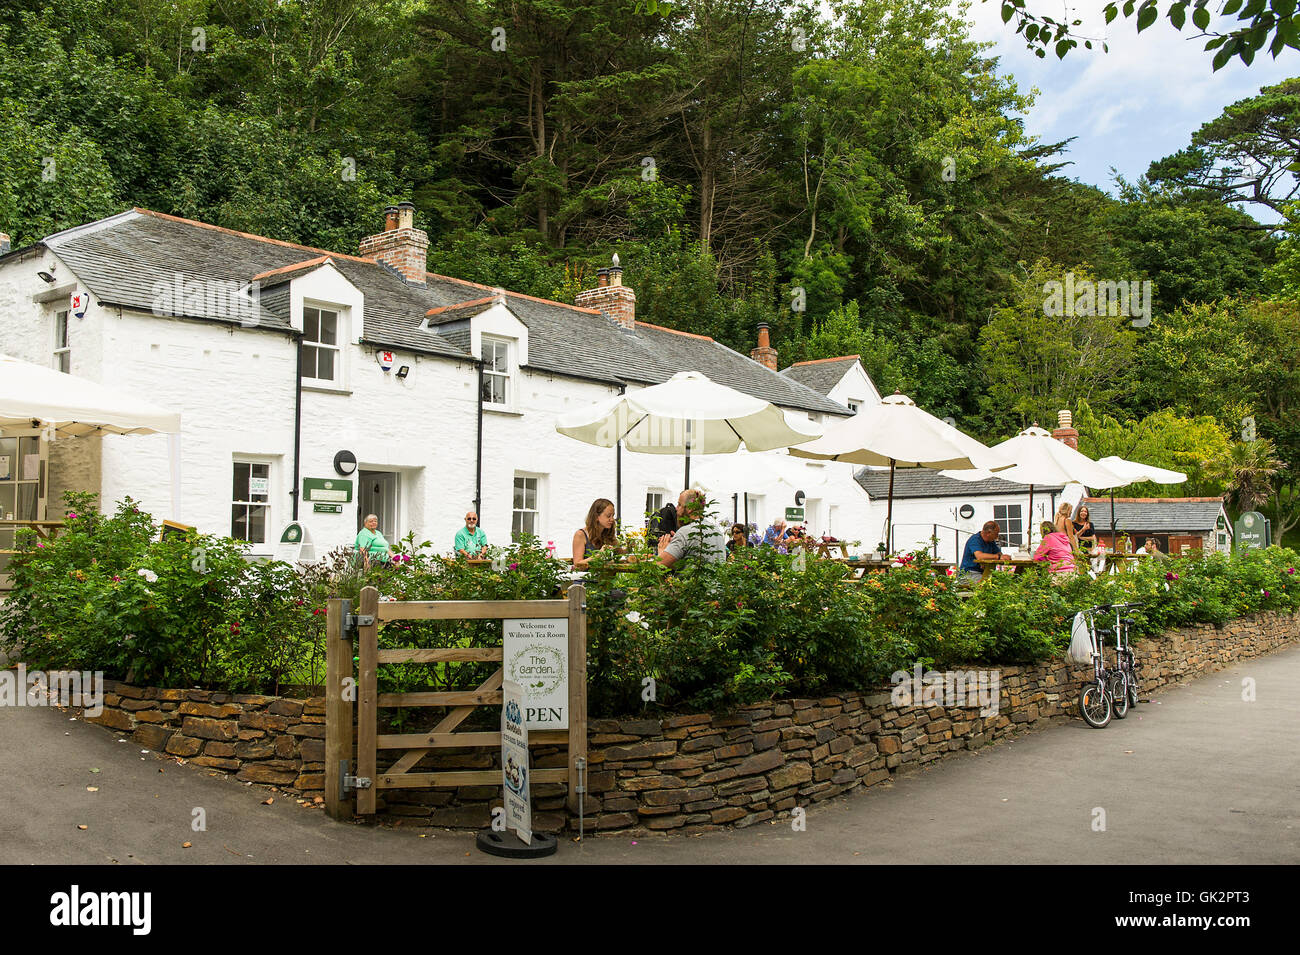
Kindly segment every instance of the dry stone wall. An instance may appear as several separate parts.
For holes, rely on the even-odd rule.
[[[997,668],[997,705],[897,705],[891,690],[759,703],[732,712],[590,722],[585,822],[589,830],[697,831],[754,825],[849,791],[874,785],[950,756],[1076,716],[1078,690],[1091,668],[1049,660],[1033,666]],[[254,782],[270,783],[311,798],[323,791],[324,701],[109,685],[103,714],[94,721],[128,734],[143,746]],[[1176,683],[1300,641],[1300,615],[1262,614],[1221,625],[1193,625],[1141,641],[1136,647],[1144,697]],[[468,786],[455,789],[397,789],[378,793],[381,818],[396,825],[486,827],[493,806],[500,803],[500,786]],[[534,828],[553,831],[577,829],[578,819],[567,812],[563,784],[534,785]],[[425,758],[415,769],[491,769],[499,765],[496,751],[439,751]],[[534,768],[565,766],[563,749],[534,747]]]

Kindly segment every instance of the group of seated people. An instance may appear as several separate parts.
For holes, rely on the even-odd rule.
[[[1040,526],[1041,542],[1031,559],[1046,563],[1051,573],[1071,574],[1081,569],[1078,564],[1084,560],[1095,574],[1106,570],[1107,545],[1098,539],[1090,519],[1088,506],[1081,503],[1075,510],[1067,503],[1061,503],[1053,521],[1044,521]],[[988,521],[980,532],[968,540],[960,564],[962,579],[968,582],[982,579],[985,569],[1008,561],[999,543],[1000,525],[995,521]],[[1155,538],[1148,537],[1135,554],[1162,558],[1166,557]]]
[[[704,518],[705,502],[703,493],[696,488],[682,491],[668,521],[656,521],[651,539],[659,562],[668,567],[687,557],[697,557],[705,561],[718,562],[725,559],[728,547],[721,527]],[[587,570],[591,554],[608,549],[621,553],[624,549],[615,532],[615,507],[612,501],[600,497],[591,504],[584,523],[574,534],[572,544],[572,562],[575,570]],[[356,551],[367,564],[390,561],[391,547],[378,528],[378,517],[372,514],[366,516],[355,542]],[[466,514],[464,527],[456,533],[453,545],[454,555],[473,559],[485,556],[488,546],[487,537],[479,526],[478,515],[472,510]]]

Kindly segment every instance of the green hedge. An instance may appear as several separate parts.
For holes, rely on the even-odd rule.
[[[1300,608],[1294,551],[1275,547],[1232,557],[1217,555],[1142,562],[1134,573],[1061,581],[1046,573],[996,574],[962,601],[953,578],[932,570],[923,552],[909,566],[850,585],[843,564],[753,549],[722,565],[683,565],[671,573],[652,562],[625,573],[604,572],[598,555],[588,580],[590,704],[593,715],[724,708],[781,695],[807,696],[881,686],[896,669],[1031,663],[1064,648],[1074,611],[1094,604],[1140,600],[1138,636],[1193,622],[1219,622],[1263,610],[1293,612]],[[363,572],[343,549],[306,568],[248,561],[237,542],[208,536],[158,541],[158,527],[128,499],[110,516],[99,516],[87,496],[71,496],[67,531],[51,543],[25,535],[10,568],[16,589],[0,609],[0,645],[39,669],[102,670],[107,676],[147,684],[271,692],[323,683],[325,602],[331,595],[355,599],[366,584],[395,599],[535,599],[558,595],[562,568],[533,540],[499,551],[499,571],[435,556],[428,542],[402,541],[396,564]],[[382,647],[498,646],[501,626],[493,621],[408,621],[381,629]],[[460,689],[478,685],[496,667],[495,663],[381,666],[381,690]]]

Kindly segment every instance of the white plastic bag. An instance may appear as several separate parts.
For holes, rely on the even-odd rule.
[[[1067,658],[1077,663],[1090,663],[1092,659],[1093,647],[1092,637],[1084,613],[1079,611],[1075,616],[1071,630],[1071,640],[1067,654]]]

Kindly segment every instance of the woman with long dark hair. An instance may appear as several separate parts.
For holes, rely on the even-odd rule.
[[[592,503],[582,528],[575,532],[572,545],[573,569],[578,570],[587,569],[589,554],[608,547],[618,548],[618,540],[614,530],[615,522],[615,508],[613,502],[607,499],[599,498]]]

